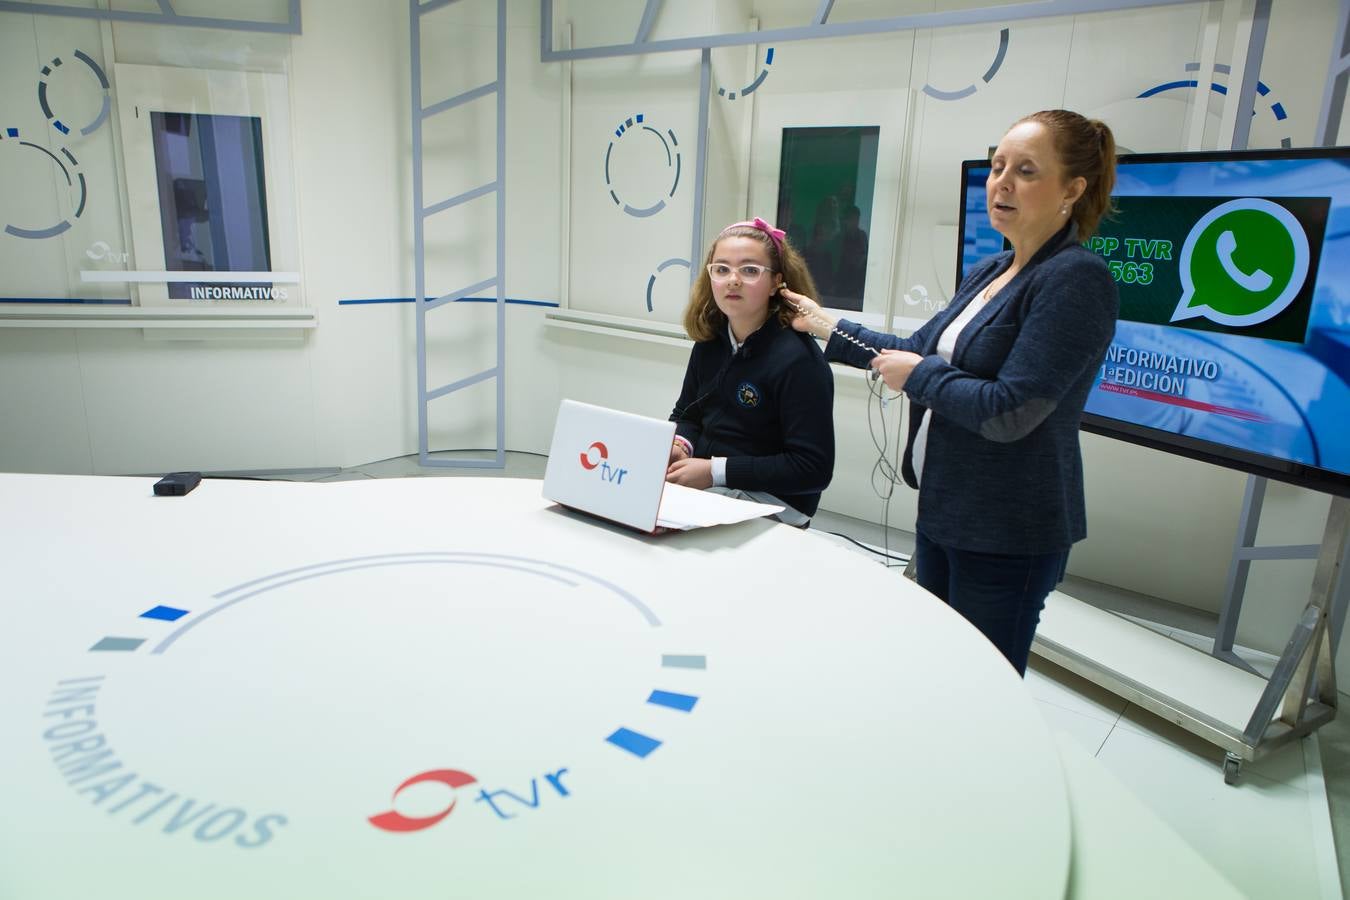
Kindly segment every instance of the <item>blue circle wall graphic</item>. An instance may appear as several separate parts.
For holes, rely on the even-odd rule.
[[[646,299],[646,307],[648,312],[654,312],[653,308],[652,291],[657,279],[657,275],[664,271],[671,266],[682,266],[687,269],[691,268],[691,261],[681,258],[670,258],[660,263],[657,267],[654,273],[650,275],[647,283],[645,295]]]
[[[105,73],[95,61],[82,51],[75,50],[73,56],[90,70],[102,89],[102,99],[100,111],[93,120],[78,129],[81,135],[86,136],[94,132],[107,120],[110,110],[110,85]],[[71,126],[59,119],[50,106],[47,94],[49,78],[55,69],[60,68],[63,64],[61,57],[55,57],[48,65],[43,67],[37,87],[37,93],[39,104],[44,114],[54,128],[66,136],[70,133]]]
[[[1198,88],[1198,78],[1192,77],[1158,84],[1139,93],[1135,99],[1145,99],[1174,90]],[[1262,98],[1268,98],[1268,107],[1275,121],[1284,123],[1289,117],[1281,102],[1269,99],[1272,89],[1259,79],[1256,86],[1257,94]],[[1227,96],[1228,86],[1211,81],[1210,92]],[[1231,66],[1219,63],[1214,65],[1214,72],[1218,74],[1231,75]],[[1184,71],[1198,73],[1200,68],[1200,62],[1187,62],[1184,67]],[[1287,149],[1292,146],[1292,137],[1282,136],[1280,142],[1281,147]],[[1255,108],[1252,114],[1256,115]]]
[[[29,148],[44,155],[58,166],[69,188],[74,189],[78,178],[79,193],[72,218],[79,218],[85,210],[88,190],[84,174],[78,171],[79,163],[67,148],[60,148],[60,156],[37,144],[21,139],[17,128],[5,128],[0,137],[0,141],[21,148]],[[6,233],[20,238],[33,239],[49,238],[61,234],[71,227],[71,219],[64,218],[55,224],[44,228],[27,228],[12,224],[6,224],[4,229]]]
[[[752,93],[760,87],[769,73],[769,68],[772,64],[775,51],[772,46],[767,49],[765,60],[756,78],[748,85],[744,87],[739,91],[728,91],[722,86],[718,86],[718,95],[732,101],[736,100],[738,96],[743,97]]]
[[[973,83],[957,90],[948,91],[938,88],[926,82],[922,89],[923,93],[935,99],[943,101],[953,101],[962,99],[975,93],[979,87],[979,83]],[[994,59],[981,78],[983,83],[990,83],[1005,61],[1010,39],[1010,30],[1005,26],[999,33],[999,44]]]
[[[673,197],[678,187],[681,173],[681,152],[673,130],[667,129],[665,134],[645,123],[645,114],[639,113],[621,123],[614,131],[614,138],[609,141],[604,160],[604,173],[605,183],[614,202],[626,214],[640,218],[649,217],[661,211],[666,206],[666,199]],[[668,193],[652,204],[642,207],[635,207],[623,201],[616,190],[611,174],[610,162],[616,144],[627,136],[646,132],[654,136],[664,154],[666,169],[673,175]]]

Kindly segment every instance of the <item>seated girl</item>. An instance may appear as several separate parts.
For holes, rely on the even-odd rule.
[[[796,313],[780,296],[783,286],[812,297],[815,287],[805,262],[781,232],[758,218],[729,226],[716,237],[692,290],[683,325],[694,342],[680,396],[670,419],[678,423],[666,481],[787,507],[778,519],[805,528],[833,474],[834,452],[832,374],[816,341],[790,327]]]

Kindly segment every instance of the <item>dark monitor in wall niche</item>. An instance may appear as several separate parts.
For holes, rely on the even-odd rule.
[[[154,152],[166,270],[178,272],[270,272],[271,260],[261,117],[151,111],[149,115]],[[168,286],[168,297],[183,300],[281,299],[285,289],[274,290],[272,283],[172,282]]]
[[[782,134],[778,200],[776,222],[802,256],[816,284],[820,302],[828,308],[861,311],[863,307],[876,179],[880,126],[874,126],[784,127]]]
[[[1113,213],[1085,245],[1107,261],[1120,293],[1120,310],[1115,337],[1089,398],[1082,425],[1085,430],[1334,494],[1350,497],[1350,148],[1125,155],[1119,158]],[[1003,249],[1003,237],[991,226],[984,199],[989,160],[963,162],[957,282],[975,261]]]

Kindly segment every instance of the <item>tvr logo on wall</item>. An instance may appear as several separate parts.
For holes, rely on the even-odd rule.
[[[596,441],[589,446],[586,451],[579,454],[581,466],[587,470],[594,470],[598,468],[601,480],[617,484],[621,484],[623,476],[628,473],[627,469],[611,465],[608,461],[609,452],[604,442]]]

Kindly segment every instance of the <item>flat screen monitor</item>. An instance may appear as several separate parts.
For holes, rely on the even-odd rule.
[[[1120,291],[1120,310],[1115,337],[1086,404],[1083,429],[1330,493],[1350,496],[1350,147],[1256,151],[1139,154],[1120,156],[1112,213],[1084,245],[1105,259]],[[957,283],[976,261],[1005,248],[1003,236],[991,226],[984,197],[989,160],[963,162]]]

